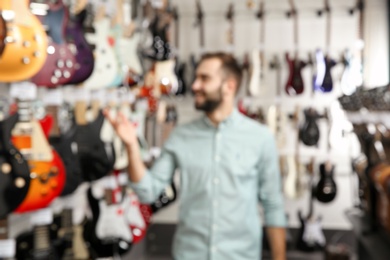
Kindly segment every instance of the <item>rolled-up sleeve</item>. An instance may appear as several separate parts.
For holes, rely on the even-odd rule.
[[[155,201],[166,187],[171,183],[175,169],[176,169],[177,165],[174,153],[174,132],[173,132],[163,147],[160,157],[156,159],[151,168],[151,169],[146,170],[145,174],[141,180],[138,183],[130,182],[130,186],[135,192],[138,196],[141,203],[147,203],[149,204]]]
[[[258,167],[259,171],[258,172],[259,176],[258,181],[258,196],[264,210],[265,224],[266,226],[281,227],[286,227],[286,217],[284,207],[284,201],[281,189],[281,178],[280,174],[278,153],[273,135],[269,132],[267,135],[263,145],[262,156],[259,162]]]

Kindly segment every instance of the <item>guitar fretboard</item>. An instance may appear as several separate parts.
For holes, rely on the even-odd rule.
[[[45,250],[49,249],[50,245],[49,232],[48,226],[36,226],[34,229],[34,250],[38,251],[39,250]]]

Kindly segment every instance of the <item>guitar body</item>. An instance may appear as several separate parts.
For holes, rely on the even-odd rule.
[[[299,232],[297,245],[297,249],[302,251],[309,252],[323,250],[326,244],[325,236],[324,236],[321,225],[321,221],[319,218],[315,219],[304,219],[300,211],[299,210],[298,215],[301,225]]]
[[[175,62],[174,58],[169,60],[159,61],[155,62],[155,66],[154,75],[155,83],[154,81],[155,86],[160,86],[160,91],[161,89],[162,94],[173,94],[177,93],[179,84],[175,72]]]
[[[95,259],[99,257],[109,257],[114,255],[115,249],[119,255],[121,255],[127,252],[131,249],[131,241],[125,240],[118,238],[102,240],[97,236],[98,230],[98,225],[100,226],[99,222],[99,218],[103,215],[107,216],[106,212],[102,213],[100,210],[106,208],[102,207],[101,209],[101,203],[92,195],[92,191],[90,187],[87,193],[88,199],[93,216],[92,220],[89,220],[85,225],[83,234],[85,241],[88,241],[90,246],[89,248],[90,252],[92,258]],[[129,237],[132,239],[129,227],[121,225],[124,230],[124,237]],[[117,223],[110,223],[113,224],[123,224],[122,220]],[[118,215],[115,211],[113,214]],[[125,219],[123,215],[122,214],[122,218]]]
[[[47,260],[51,259],[55,260],[59,260],[61,259],[52,245],[44,249],[34,249],[35,246],[34,241],[34,231],[31,231],[20,234],[17,238],[16,241],[17,246],[16,255],[16,259],[37,260]],[[55,237],[50,237],[50,241],[51,240]]]
[[[320,131],[318,125],[316,121],[319,117],[316,111],[312,108],[308,109],[304,110],[305,117],[305,121],[302,127],[300,128],[299,133],[299,137],[302,142],[306,145],[309,146],[313,146],[317,145],[320,137]]]
[[[71,15],[69,20],[66,26],[66,40],[76,48],[75,61],[75,73],[67,84],[78,84],[83,82],[90,77],[93,71],[95,61],[92,50],[90,46],[85,38],[83,28],[83,24],[87,14],[87,10],[82,10],[79,14],[75,15]]]
[[[256,50],[253,50],[251,54],[250,72],[249,89],[249,95],[254,97],[259,95],[260,94],[261,76],[262,75],[261,71],[261,67],[260,52]]]
[[[341,79],[341,88],[344,95],[352,95],[356,90],[362,83],[363,79],[362,78],[362,67],[360,59],[355,58],[357,57],[352,57],[352,56],[349,50],[346,50],[343,56],[344,70]]]
[[[0,14],[0,59],[5,47],[5,40],[7,33],[6,22],[2,16]]]
[[[47,37],[43,27],[37,18],[29,11],[29,1],[27,0],[14,1],[10,0],[4,0],[0,2],[0,10],[5,11],[10,11],[15,13],[15,17],[13,20],[7,21],[7,35],[5,39],[6,45],[0,59],[0,81],[4,82],[21,81],[28,79],[37,73],[41,69],[45,62],[47,55]]]
[[[333,81],[331,73],[331,69],[336,65],[335,61],[331,59],[326,55],[323,54],[322,51],[318,50],[316,52],[316,75],[314,75],[313,80],[313,89],[316,91],[320,91],[324,93],[331,92],[333,88]]]
[[[53,150],[52,153],[53,157],[53,161],[36,161],[34,160],[28,161],[30,168],[31,173],[35,173],[36,177],[31,179],[30,186],[29,190],[26,197],[22,203],[14,212],[21,213],[34,210],[43,208],[49,205],[52,201],[54,199],[60,195],[63,189],[65,182],[65,170],[64,165],[60,157],[57,152]]]
[[[82,171],[84,180],[89,181],[93,181],[101,178],[107,175],[113,168],[115,161],[115,154],[112,142],[110,143],[104,143],[101,138],[101,131],[103,126],[104,120],[104,116],[100,110],[97,118],[93,122],[86,125],[82,125],[78,127],[76,138],[78,146],[78,152]]]
[[[185,79],[186,69],[186,63],[182,62],[181,63],[177,57],[176,56],[176,60],[175,73],[178,80],[178,89],[176,93],[176,95],[185,95],[187,92],[187,84]]]
[[[121,37],[123,33],[122,26],[118,24],[111,28],[110,36],[111,42],[112,42],[116,60],[118,62],[116,63],[117,69],[117,74],[113,81],[109,86],[115,86],[113,87],[121,86],[123,83],[125,78],[125,74],[123,68],[124,63],[123,60],[120,50],[119,42]]]
[[[165,188],[165,189],[156,201],[150,205],[153,213],[155,213],[169,205],[176,200],[177,196],[177,190],[175,185],[173,181],[172,182],[168,187]]]
[[[14,211],[24,200],[28,192],[30,184],[30,170],[27,163],[23,157],[10,141],[11,137],[11,131],[18,120],[18,114],[15,114],[10,117],[0,122],[0,163],[0,219],[5,218],[10,213]]]
[[[66,178],[65,185],[61,194],[61,196],[65,196],[73,193],[82,182],[83,181],[82,176],[81,168],[78,155],[77,148],[76,135],[78,127],[75,123],[69,131],[62,135],[58,137],[51,137],[49,140],[50,143],[59,154],[63,161],[66,173]]]
[[[41,19],[42,24],[48,26],[48,35],[50,40],[48,50],[48,55],[45,63],[41,70],[30,80],[38,86],[50,87],[54,87],[65,84],[72,78],[75,72],[75,58],[64,38],[64,29],[68,19],[68,12],[62,1],[57,1],[57,5],[49,4],[50,9],[48,10],[46,15]]]
[[[320,164],[320,175],[321,177],[317,185],[316,190],[316,196],[317,200],[324,203],[328,203],[332,201],[333,201],[337,194],[337,188],[336,184],[334,180],[334,170],[335,166],[331,164],[328,162],[329,163],[324,163]]]
[[[305,65],[306,64],[302,61],[296,56],[293,60],[290,58],[288,53],[286,53],[286,60],[288,64],[289,70],[289,74],[287,82],[285,88],[286,93],[289,95],[298,95],[303,93],[304,89],[304,84],[301,71]]]
[[[129,205],[128,210],[126,215],[130,228],[133,238],[132,243],[135,244],[143,240],[143,239],[146,235],[147,228],[150,222],[150,216],[148,220],[147,220],[145,215],[142,212],[140,203],[136,194],[132,192],[127,192],[127,196],[129,196]]]
[[[122,37],[119,41],[120,54],[123,60],[124,65],[126,66],[128,70],[127,81],[128,85],[133,86],[138,80],[137,80],[143,73],[142,65],[141,64],[138,53],[138,47],[141,38],[140,33],[134,33],[131,38]]]
[[[288,172],[284,182],[284,193],[288,198],[295,199],[301,197],[303,193],[304,189],[303,190],[302,173],[303,167],[298,161],[298,157],[297,159],[295,155],[289,155],[286,159]]]
[[[95,61],[94,69],[90,77],[85,81],[84,80],[83,86],[88,89],[100,89],[109,87],[113,87],[112,84],[116,78],[119,73],[117,63],[117,61],[114,50],[109,41],[110,23],[109,19],[106,17],[94,22],[95,34],[87,33],[86,36],[88,42],[96,46],[94,53]]]

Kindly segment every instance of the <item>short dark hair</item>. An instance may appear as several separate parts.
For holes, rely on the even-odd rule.
[[[221,68],[226,75],[234,78],[237,84],[236,91],[237,94],[241,85],[242,77],[242,68],[233,55],[223,52],[214,52],[212,53],[207,53],[203,55],[202,56],[198,64],[206,60],[215,58],[220,60],[222,65],[221,64]]]

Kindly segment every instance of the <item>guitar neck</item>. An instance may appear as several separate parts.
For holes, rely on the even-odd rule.
[[[46,106],[46,109],[47,113],[51,115],[53,119],[53,125],[51,129],[50,136],[58,137],[61,135],[61,131],[59,125],[59,121],[58,116],[59,110],[58,106],[52,105],[48,105],[50,106]]]
[[[8,219],[6,218],[2,219],[0,219],[0,240],[4,240],[8,239],[9,234],[8,233]]]
[[[37,251],[43,250],[47,250],[51,247],[50,246],[49,230],[48,226],[36,226],[34,229],[34,250]]]
[[[73,210],[71,209],[64,209],[62,213],[61,221],[61,225],[64,231],[64,237],[68,240],[72,240],[73,234]]]

